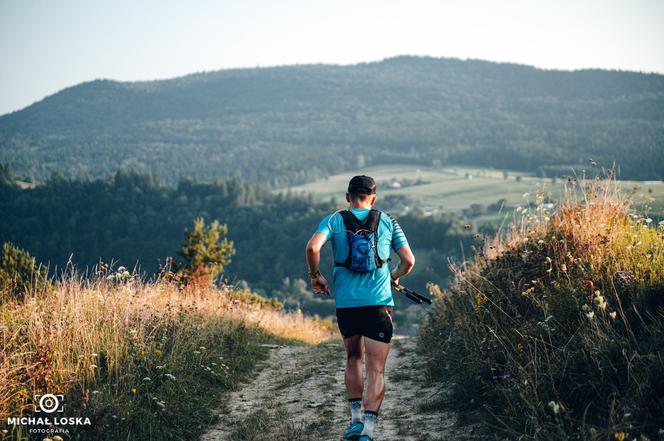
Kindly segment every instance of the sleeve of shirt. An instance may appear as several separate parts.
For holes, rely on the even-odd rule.
[[[399,250],[402,246],[408,245],[407,239],[401,227],[396,220],[391,215],[390,217],[392,224],[392,243],[391,241],[392,248],[395,252]]]
[[[316,233],[320,233],[324,235],[328,241],[332,236],[332,233],[330,229],[330,219],[332,215],[333,214],[329,214],[323,218],[316,230]]]

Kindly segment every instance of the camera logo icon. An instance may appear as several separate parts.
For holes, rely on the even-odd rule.
[[[56,412],[60,413],[64,411],[63,399],[63,395],[59,394],[58,395],[52,394],[45,394],[43,395],[35,395],[34,402],[38,404],[35,405],[35,412],[52,413]]]

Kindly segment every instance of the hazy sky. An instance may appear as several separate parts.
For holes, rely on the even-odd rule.
[[[156,1],[138,0],[0,0],[0,114],[22,108],[65,87],[96,78],[127,80],[166,78],[203,70],[316,62],[343,64],[376,60],[400,54],[412,54],[507,61],[534,65],[539,67],[570,69],[596,67],[664,73],[664,0],[461,0],[457,1],[391,0],[237,0],[233,1],[161,0]]]

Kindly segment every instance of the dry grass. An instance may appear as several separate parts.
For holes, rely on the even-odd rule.
[[[93,392],[106,394],[110,401],[130,390],[130,399],[143,392],[139,386],[142,376],[161,376],[168,372],[183,371],[191,365],[192,357],[210,370],[205,374],[225,384],[235,379],[233,370],[247,367],[233,364],[235,352],[243,351],[242,343],[253,335],[263,335],[315,344],[324,341],[333,335],[329,324],[299,313],[287,313],[248,293],[229,288],[220,289],[212,288],[183,291],[163,281],[144,283],[130,276],[123,282],[108,282],[103,278],[90,282],[71,274],[48,292],[27,297],[24,302],[0,305],[0,420],[31,412],[33,395],[40,393],[74,393],[81,406],[90,412]],[[215,359],[229,356],[229,361],[222,363]],[[121,394],[114,389],[127,388]]]
[[[664,411],[664,400],[656,391],[664,387],[664,360],[661,355],[664,337],[664,227],[654,225],[648,217],[635,214],[615,181],[591,180],[570,183],[565,198],[554,211],[545,210],[544,195],[536,194],[535,201],[521,210],[523,217],[506,236],[492,239],[475,259],[458,267],[455,281],[435,308],[422,332],[420,342],[432,359],[430,366],[434,378],[451,378],[455,385],[458,406],[482,411],[493,428],[512,438],[529,439],[573,439],[596,440],[616,437],[650,439],[658,433],[658,418]]]

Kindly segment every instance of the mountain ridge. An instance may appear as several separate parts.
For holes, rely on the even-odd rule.
[[[400,56],[374,62],[349,65],[315,64],[217,70],[162,80],[129,82],[97,79],[61,90],[26,108],[0,117],[0,161],[13,162],[16,170],[42,180],[55,171],[75,176],[78,171],[98,176],[128,165],[149,170],[172,182],[186,175],[206,180],[235,173],[276,186],[289,185],[346,169],[361,159],[368,164],[387,162],[439,163],[464,162],[477,165],[530,171],[560,165],[583,164],[589,157],[598,158],[609,168],[616,161],[630,178],[661,179],[664,160],[660,151],[664,141],[664,74],[589,69],[573,71],[547,70],[520,64],[446,58]],[[646,165],[645,169],[634,160],[636,154]]]

